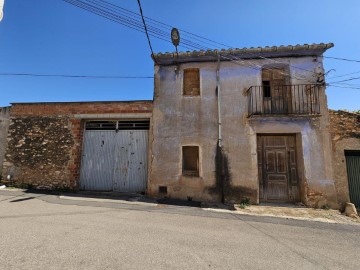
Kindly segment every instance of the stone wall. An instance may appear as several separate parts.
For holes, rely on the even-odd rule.
[[[352,113],[340,110],[336,111],[330,110],[330,128],[333,147],[333,154],[334,174],[336,181],[336,185],[338,200],[341,205],[345,203],[350,201],[345,157],[344,152],[346,150],[360,150],[360,114],[356,113]]]
[[[5,152],[7,145],[7,137],[10,120],[10,107],[4,107],[0,108],[0,180],[2,176],[2,165],[4,160]]]
[[[5,159],[3,166],[3,177],[11,175],[11,183],[17,186],[43,188],[50,189],[77,189],[79,184],[81,160],[82,142],[85,119],[113,119],[121,117],[123,115],[138,115],[142,113],[151,113],[152,107],[152,101],[136,101],[134,102],[97,102],[55,103],[13,104],[10,116],[11,121],[8,134],[8,144]]]

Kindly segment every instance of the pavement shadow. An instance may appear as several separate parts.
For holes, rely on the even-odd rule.
[[[30,200],[37,198],[35,197],[25,197],[27,198],[23,198],[9,201],[10,203],[19,202]]]
[[[60,193],[58,191],[45,189],[27,189],[22,191],[27,194],[33,194],[50,195],[59,195]]]
[[[229,203],[224,204],[220,203],[208,203],[199,201],[189,200],[184,200],[168,198],[164,198],[156,199],[150,198],[143,194],[137,193],[108,192],[85,191],[71,192],[63,192],[54,190],[40,189],[27,189],[22,192],[29,194],[54,195],[79,198],[104,199],[130,202],[157,203],[163,205],[182,206],[189,207],[218,209],[235,211],[236,209],[233,204]],[[29,197],[23,200],[29,200]]]
[[[173,199],[167,198],[161,198],[163,199],[159,199],[156,201],[160,204],[170,205],[179,206],[197,207],[200,208],[201,206],[201,202],[198,201],[186,200]]]

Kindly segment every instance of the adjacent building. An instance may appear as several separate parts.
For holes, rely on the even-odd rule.
[[[332,140],[334,176],[335,180],[339,204],[342,205],[347,202],[353,202],[360,210],[360,114],[355,112],[339,111],[330,110],[330,129]]]
[[[66,190],[86,190],[132,192],[145,192],[147,184],[148,132],[152,109],[152,101],[132,101],[128,102],[91,102],[13,103],[11,107],[7,149],[3,166],[3,177],[7,183],[23,187],[29,187]]]

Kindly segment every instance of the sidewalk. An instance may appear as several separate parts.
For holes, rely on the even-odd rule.
[[[360,218],[354,218],[348,217],[342,214],[337,210],[314,209],[292,204],[265,204],[244,206],[240,207],[238,204],[234,205],[226,205],[218,203],[210,204],[193,201],[187,201],[171,199],[153,199],[140,194],[119,193],[109,192],[90,192],[68,193],[62,193],[37,190],[26,190],[20,189],[6,188],[0,190],[0,194],[8,196],[25,197],[33,196],[35,194],[45,194],[56,197],[61,200],[69,202],[74,201],[74,203],[79,202],[86,202],[109,203],[132,205],[151,207],[157,207],[166,208],[170,206],[181,207],[196,207],[205,211],[244,215],[270,217],[299,220],[324,222],[327,223],[338,223],[343,224],[360,225]]]
[[[342,214],[339,210],[335,210],[329,209],[330,210],[320,209],[308,208],[304,206],[299,206],[292,204],[288,203],[280,204],[271,203],[265,204],[266,203],[258,205],[250,205],[241,207],[238,205],[234,205],[236,214],[250,215],[254,216],[275,217],[287,219],[305,220],[312,221],[324,222],[329,223],[336,223],[356,225],[360,225],[360,217],[356,218],[352,218]],[[221,212],[225,210],[219,209],[209,209],[209,208],[205,210],[213,211],[217,211]]]

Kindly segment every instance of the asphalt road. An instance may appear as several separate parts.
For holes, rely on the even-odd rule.
[[[115,202],[97,201],[66,200],[54,195],[24,194],[14,191],[0,191],[0,269],[7,269],[356,269],[360,269],[360,226],[323,223],[272,218],[245,216],[236,214],[207,211],[198,208],[148,204],[137,205]]]

